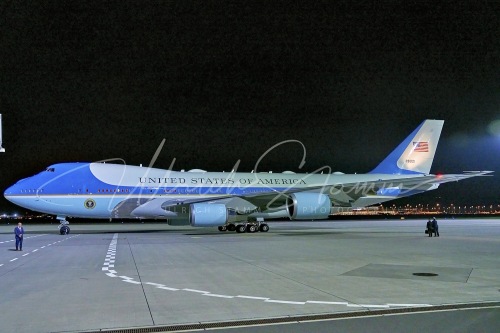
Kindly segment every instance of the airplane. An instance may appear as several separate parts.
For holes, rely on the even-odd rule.
[[[289,218],[293,220],[306,220],[327,219],[329,215],[372,205],[436,189],[440,184],[488,174],[493,171],[471,171],[460,174],[429,174],[443,125],[444,120],[425,120],[376,167],[366,174],[320,173],[296,173],[288,171],[283,173],[259,172],[244,173],[238,172],[207,172],[203,170],[178,171],[105,162],[83,163],[60,163],[52,165],[36,175],[23,179],[5,190],[4,197],[19,206],[35,211],[55,215],[60,222],[59,230],[62,235],[70,232],[67,217],[119,219],[163,219],[170,225],[190,225],[194,227],[218,227],[219,231],[254,232],[267,232],[269,227],[265,220],[271,218]]]

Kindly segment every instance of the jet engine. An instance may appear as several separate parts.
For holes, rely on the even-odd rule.
[[[226,224],[228,217],[226,206],[223,204],[218,204],[196,203],[196,204],[190,204],[189,222],[191,226],[196,227],[206,227],[221,226]]]
[[[290,219],[294,220],[307,219],[324,219],[328,217],[330,213],[331,203],[329,197],[326,195],[318,193],[306,193],[301,192],[297,193],[294,193],[289,196],[287,200],[287,208]]]

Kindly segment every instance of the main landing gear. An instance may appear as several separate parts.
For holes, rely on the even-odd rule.
[[[60,222],[60,224],[58,227],[59,231],[61,235],[66,235],[70,233],[70,229],[68,225],[69,223],[66,219],[66,217],[64,216],[57,216],[57,218]]]
[[[232,223],[222,226],[218,226],[218,230],[222,232],[229,231],[235,231],[238,233],[245,233],[243,232],[253,233],[258,231],[263,232],[268,232],[269,228],[268,224],[259,222],[246,222],[248,223],[238,224],[236,225]]]

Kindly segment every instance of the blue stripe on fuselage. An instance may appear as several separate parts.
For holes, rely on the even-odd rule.
[[[153,194],[160,195],[231,195],[240,195],[252,193],[258,193],[274,191],[285,191],[290,187],[271,187],[267,185],[262,186],[244,186],[240,187],[232,185],[193,186],[177,184],[176,186],[144,186],[139,183],[135,186],[124,186],[108,184],[95,177],[90,169],[90,163],[62,163],[49,166],[46,170],[20,181],[5,191],[5,196],[22,195],[68,195],[73,194],[84,195],[86,194],[94,196],[115,194],[134,195],[149,195]]]

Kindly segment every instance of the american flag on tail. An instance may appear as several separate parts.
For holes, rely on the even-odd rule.
[[[414,149],[412,150],[415,152],[429,152],[429,146],[428,142],[413,142]]]

